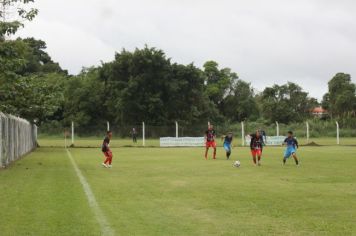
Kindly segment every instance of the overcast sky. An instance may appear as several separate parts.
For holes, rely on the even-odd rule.
[[[48,51],[54,60],[59,62],[63,68],[67,69],[74,75],[84,66],[100,65],[100,61],[111,61],[114,57],[115,51],[119,51],[123,48],[131,50],[137,47],[142,48],[145,44],[162,49],[175,62],[186,64],[193,62],[200,67],[206,60],[215,60],[223,67],[229,67],[239,74],[240,78],[250,82],[258,90],[276,83],[281,84],[290,81],[298,83],[313,96],[319,98],[327,91],[327,83],[336,72],[346,72],[356,77],[356,1],[347,0],[201,0],[54,0],[37,0],[35,5],[40,11],[39,16],[18,34],[22,36],[33,36],[47,42]]]

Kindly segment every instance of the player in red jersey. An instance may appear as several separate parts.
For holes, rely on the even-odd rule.
[[[262,152],[264,144],[263,138],[259,131],[256,131],[256,133],[250,135],[251,139],[250,146],[252,156],[254,164],[260,166],[261,164],[261,160]]]
[[[113,156],[112,152],[109,147],[110,141],[112,137],[112,131],[107,131],[107,134],[105,138],[104,139],[102,146],[102,151],[104,155],[105,160],[104,161],[102,164],[105,168],[111,168],[112,166],[112,160]]]
[[[216,159],[216,144],[215,140],[216,136],[216,133],[214,129],[213,125],[210,125],[208,129],[205,133],[205,139],[206,145],[205,158],[207,161],[207,157],[210,146],[211,147],[214,149],[213,155],[213,159]]]

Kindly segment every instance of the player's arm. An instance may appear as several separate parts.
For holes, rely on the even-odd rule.
[[[250,147],[251,150],[253,150],[253,144],[254,138],[255,137],[251,136]]]
[[[299,148],[299,146],[298,142],[294,137],[295,143],[297,148]]]
[[[287,143],[287,137],[282,144],[282,146],[286,145]]]

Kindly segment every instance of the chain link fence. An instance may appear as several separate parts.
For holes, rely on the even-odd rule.
[[[26,120],[11,115],[7,115],[0,112],[0,167],[6,167],[12,162],[20,158],[24,155],[34,150],[37,146],[37,129],[36,125],[33,125]]]
[[[72,126],[63,126],[59,123],[53,123],[45,124],[39,127],[39,144],[42,146],[61,147],[65,146],[86,147],[92,147],[99,148],[108,128],[113,132],[113,138],[111,143],[111,147],[160,147],[159,138],[164,137],[203,137],[208,125],[206,120],[196,124],[188,124],[171,122],[169,125],[155,125],[147,123],[127,124],[109,124],[105,122],[97,124],[82,126],[73,122],[73,138],[72,135]],[[338,145],[337,130],[335,120],[330,121],[310,120],[305,122],[286,124],[279,123],[277,129],[277,123],[268,124],[261,122],[244,121],[244,131],[240,122],[233,123],[229,122],[222,123],[216,122],[212,123],[217,133],[218,139],[218,145],[222,146],[221,136],[231,131],[234,136],[234,145],[247,145],[243,141],[242,136],[251,134],[259,130],[264,130],[267,136],[285,136],[289,130],[293,131],[301,145]],[[340,145],[356,145],[356,127],[350,127],[340,124]],[[135,129],[135,140],[133,134]]]

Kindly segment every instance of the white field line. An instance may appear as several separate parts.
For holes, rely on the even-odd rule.
[[[68,156],[79,179],[84,191],[88,201],[89,205],[93,212],[95,216],[97,221],[99,224],[101,228],[102,235],[107,236],[115,235],[114,231],[109,224],[107,218],[104,214],[97,202],[95,197],[92,191],[90,186],[78,167],[73,157],[68,149],[66,149],[67,153]]]

